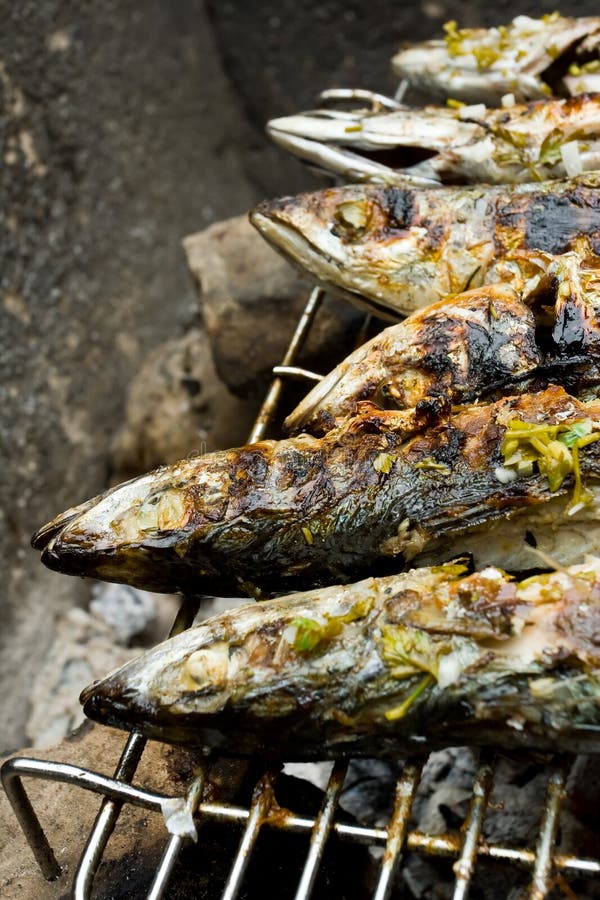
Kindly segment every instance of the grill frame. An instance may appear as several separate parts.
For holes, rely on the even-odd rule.
[[[201,820],[244,826],[240,842],[221,900],[236,900],[255,844],[262,826],[297,833],[310,834],[307,856],[294,900],[308,900],[318,874],[327,842],[332,833],[343,840],[384,848],[373,900],[388,900],[404,849],[431,856],[454,858],[455,886],[452,900],[466,900],[479,857],[516,864],[531,871],[529,900],[543,900],[553,885],[555,871],[600,877],[600,860],[559,853],[556,847],[561,807],[572,757],[564,757],[547,767],[548,777],[536,847],[517,848],[485,842],[482,837],[483,824],[494,784],[494,755],[484,750],[475,773],[467,815],[459,831],[430,836],[409,828],[412,806],[427,757],[407,761],[396,784],[393,812],[386,828],[351,825],[336,820],[336,813],[349,762],[335,761],[318,814],[313,819],[279,807],[274,798],[277,770],[267,768],[257,783],[249,807],[201,801],[208,763],[190,785],[187,796],[182,798]],[[159,812],[167,796],[131,784],[147,741],[139,732],[130,733],[112,778],[74,765],[18,756],[5,761],[0,773],[4,789],[45,879],[55,880],[62,872],[23,784],[25,777],[59,782],[97,793],[104,798],[79,860],[73,881],[72,895],[75,900],[90,899],[95,875],[124,803]],[[325,291],[317,286],[311,291],[281,364],[273,369],[274,376],[249,436],[250,443],[264,438],[278,407],[286,378],[315,382],[321,377],[295,365],[324,297]],[[186,837],[168,835],[147,900],[161,900]],[[193,623],[202,597],[184,596],[169,637],[179,633]],[[358,338],[363,340],[368,323],[368,316]]]

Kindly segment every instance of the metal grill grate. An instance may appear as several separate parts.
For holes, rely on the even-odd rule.
[[[536,847],[516,848],[484,841],[481,834],[494,780],[494,755],[482,753],[474,776],[468,812],[460,830],[432,836],[409,828],[412,807],[426,759],[407,762],[396,785],[393,811],[387,827],[365,827],[339,821],[336,814],[349,763],[339,761],[334,764],[317,817],[300,816],[277,805],[274,793],[278,771],[267,768],[255,787],[249,807],[202,801],[206,769],[192,782],[187,799],[198,820],[241,826],[244,831],[221,900],[236,900],[260,830],[264,827],[310,836],[307,855],[294,900],[309,899],[317,877],[329,837],[333,834],[344,841],[384,848],[373,900],[389,899],[403,850],[409,850],[432,856],[454,859],[454,900],[466,900],[479,856],[530,870],[529,900],[543,900],[559,874],[600,875],[600,861],[559,852],[555,846],[570,759],[566,759],[548,768],[546,795],[540,815],[539,835]],[[21,757],[10,759],[3,765],[1,773],[4,788],[44,876],[50,881],[62,873],[23,785],[24,778],[36,778],[68,784],[102,795],[102,803],[82,854],[73,880],[72,895],[77,900],[90,898],[96,872],[124,803],[159,812],[168,796],[138,787],[131,783],[147,741],[138,733],[130,734],[112,778],[72,765]],[[285,378],[300,378],[313,382],[320,377],[294,366],[324,297],[317,287],[311,293],[281,365],[274,368],[274,376],[249,438],[250,442],[263,439],[277,409]],[[186,838],[176,835],[168,836],[147,900],[162,898]],[[185,597],[169,636],[176,634],[190,626],[199,608],[200,597]]]

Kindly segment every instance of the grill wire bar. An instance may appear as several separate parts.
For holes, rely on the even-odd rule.
[[[464,837],[460,857],[453,867],[456,875],[455,889],[453,895],[453,900],[466,900],[475,866],[479,843],[493,783],[493,767],[484,759],[475,775],[469,809],[463,827]]]
[[[273,802],[273,786],[277,775],[274,771],[268,770],[257,784],[254,791],[243,836],[221,900],[235,900],[242,883],[243,877],[250,859],[250,855],[258,836],[260,829],[265,821]]]
[[[414,764],[408,763],[397,783],[395,801],[391,817],[387,830],[387,839],[380,870],[380,874],[373,900],[386,900],[390,895],[393,885],[393,879],[399,863],[402,849],[406,838],[413,800],[420,780],[422,767]]]
[[[158,867],[150,890],[148,894],[147,900],[159,900],[163,895],[184,843],[184,837],[178,834],[174,835],[169,839]],[[201,799],[205,781],[205,771],[201,771],[190,787],[188,798],[190,811],[195,814]]]
[[[312,832],[308,855],[298,888],[294,900],[301,900],[310,896],[324,851],[326,842],[330,834],[339,798],[348,770],[348,762],[337,761],[334,766],[329,779],[321,809],[315,821]]]
[[[551,771],[548,779],[545,809],[545,814],[541,823],[532,882],[530,887],[529,900],[543,900],[552,874],[552,851],[558,831],[560,812],[568,771],[568,762],[565,760]]]
[[[600,861],[557,851],[556,844],[562,803],[570,761],[566,758],[550,769],[536,850],[492,844],[481,838],[484,820],[493,786],[493,759],[483,754],[474,778],[469,810],[460,831],[431,836],[409,828],[410,816],[425,760],[407,762],[397,782],[393,812],[386,828],[348,824],[335,818],[348,766],[347,762],[335,762],[320,809],[315,819],[278,807],[274,793],[277,771],[269,768],[256,785],[249,809],[224,802],[202,802],[202,790],[206,775],[206,768],[192,781],[187,799],[199,820],[243,827],[240,843],[221,900],[236,900],[254,847],[262,826],[310,836],[308,854],[294,900],[309,900],[330,834],[350,843],[383,847],[383,854],[373,900],[388,900],[404,850],[453,860],[456,878],[453,900],[466,900],[478,857],[521,866],[532,873],[528,900],[542,900],[553,886],[553,872],[600,877]],[[71,895],[77,900],[89,900],[96,872],[124,803],[159,813],[167,796],[131,784],[147,740],[134,731],[128,738],[113,777],[68,764],[21,757],[9,758],[0,769],[3,787],[44,877],[50,881],[60,876],[60,868],[22,782],[25,777],[63,783],[99,794],[104,799],[77,866]],[[249,437],[249,442],[261,440],[273,421],[286,378],[316,383],[322,376],[294,365],[323,301],[324,291],[317,287],[312,290],[280,366],[274,367],[274,377]],[[171,834],[166,842],[147,900],[161,900],[186,839]],[[176,634],[191,625],[199,607],[201,597],[184,597],[169,636]],[[358,342],[364,340],[366,321]]]

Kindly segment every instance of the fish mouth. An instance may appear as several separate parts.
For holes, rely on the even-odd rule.
[[[346,136],[345,126],[355,124],[355,118],[351,119],[347,116],[342,119],[332,111],[321,111],[316,114],[305,113],[277,118],[269,121],[267,125],[267,132],[276,142],[289,136],[304,138],[311,141],[323,141],[338,140]]]
[[[41,558],[42,563],[51,570],[70,575],[83,576],[94,576],[97,567],[98,553],[91,547],[86,547],[74,542],[68,542],[62,539],[62,532],[50,539],[47,545],[43,547]]]
[[[110,676],[102,681],[96,681],[82,691],[79,700],[83,707],[84,714],[90,719],[108,725],[121,728],[130,729],[143,722],[150,712],[149,707],[140,703],[137,693],[127,688],[120,678]]]
[[[227,740],[214,715],[203,716],[197,715],[183,716],[180,721],[174,720],[168,715],[168,711],[153,703],[143,691],[126,686],[125,681],[116,673],[104,680],[95,682],[83,690],[79,699],[86,717],[103,725],[129,731],[140,731],[147,738],[171,744],[180,744],[185,746],[212,747],[227,753]],[[244,747],[236,747],[234,755],[244,755]],[[253,753],[251,749],[246,751],[246,755]]]
[[[58,536],[62,532],[71,525],[79,517],[91,509],[99,500],[101,494],[86,501],[75,507],[72,507],[59,515],[36,531],[31,539],[31,546],[37,550],[44,550],[48,548]]]
[[[239,585],[218,573],[207,559],[197,560],[192,564],[187,564],[177,551],[177,540],[170,534],[158,534],[152,537],[146,535],[144,543],[136,542],[118,543],[102,546],[94,534],[65,527],[49,541],[42,551],[41,561],[47,568],[62,574],[131,585],[139,589],[161,593],[175,593],[181,591],[197,592],[200,588],[206,595],[235,596],[239,595]]]
[[[146,590],[172,590],[172,575],[167,588],[156,587],[164,582],[163,568],[159,563],[161,556],[160,549],[155,547],[144,547],[138,544],[116,543],[112,545],[102,546],[103,536],[85,528],[85,524],[78,521],[65,524],[58,533],[51,537],[42,549],[41,562],[48,568],[59,573],[73,576],[99,578],[110,582],[132,584]]]
[[[320,277],[325,273],[325,277],[333,279],[339,277],[340,264],[330,256],[313,246],[306,236],[293,226],[261,210],[260,206],[250,213],[250,221],[267,241],[272,244],[294,262],[300,259],[313,275]]]

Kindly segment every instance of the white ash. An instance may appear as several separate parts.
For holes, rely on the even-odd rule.
[[[286,763],[283,768],[284,774],[306,780],[320,789],[320,790],[325,791],[331,772],[333,766],[333,762],[310,762],[308,763]]]
[[[144,632],[155,620],[157,614],[155,594],[121,584],[99,583],[92,586],[92,599],[90,603],[90,612],[110,626],[117,642],[126,645],[134,637]]]

